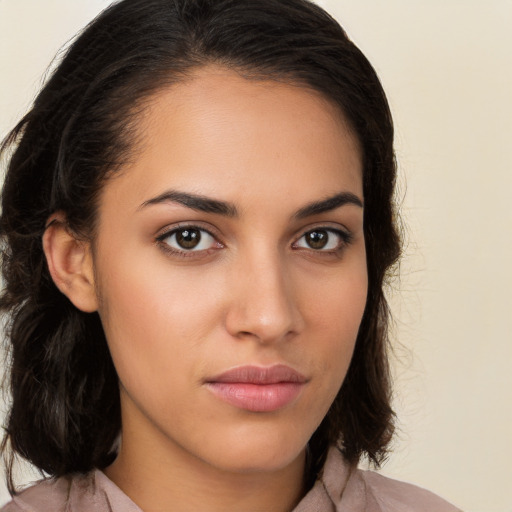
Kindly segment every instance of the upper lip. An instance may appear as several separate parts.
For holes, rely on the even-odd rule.
[[[269,367],[265,367],[252,365],[240,366],[233,368],[212,377],[206,379],[206,383],[245,383],[265,385],[270,384],[274,384],[286,382],[291,383],[303,383],[307,382],[306,377],[292,368],[283,364],[277,364]]]

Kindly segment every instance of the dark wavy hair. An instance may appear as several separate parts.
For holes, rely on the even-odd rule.
[[[123,0],[106,9],[76,39],[37,97],[31,109],[4,140],[1,150],[8,162],[1,202],[0,228],[4,289],[0,299],[0,310],[5,314],[10,373],[7,378],[13,403],[7,416],[3,449],[9,470],[8,483],[14,493],[12,473],[14,456],[19,455],[49,475],[56,476],[108,466],[115,457],[115,441],[121,429],[118,381],[98,314],[79,311],[53,284],[43,252],[42,239],[48,217],[57,210],[65,213],[70,230],[92,240],[94,236],[98,194],[104,182],[129,160],[134,143],[136,121],[148,99],[158,90],[185,79],[190,72],[211,62],[236,70],[249,79],[278,80],[317,90],[338,106],[361,144],[363,163],[364,222],[369,288],[366,306],[349,371],[331,409],[310,440],[309,482],[317,477],[330,445],[337,444],[348,461],[355,462],[365,455],[378,466],[383,459],[394,429],[387,351],[389,314],[383,291],[385,280],[401,251],[393,203],[396,169],[393,148],[393,125],[386,97],[374,69],[333,18],[308,0]]]

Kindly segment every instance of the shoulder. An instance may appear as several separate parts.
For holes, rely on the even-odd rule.
[[[22,491],[0,510],[0,512],[89,512],[93,511],[98,512],[142,512],[101,470],[95,470],[88,473],[71,475],[55,479],[45,479]]]
[[[437,512],[462,512],[457,508],[435,494],[423,488],[404,482],[392,479],[372,471],[365,471],[357,469],[355,477],[362,481],[368,500],[374,500],[379,505],[382,512],[408,512],[412,511],[417,512],[430,512],[435,510]]]
[[[44,479],[25,489],[13,497],[11,501],[1,508],[0,512],[68,512],[75,509],[73,505],[78,504],[77,500],[85,504],[95,504],[89,500],[94,497],[95,481],[95,472],[91,472],[83,475],[72,475],[59,478],[52,478]]]
[[[25,489],[13,497],[12,500],[3,507],[0,512],[44,512],[49,511],[60,512],[64,512],[70,491],[72,478],[59,478],[57,479],[45,479]]]
[[[322,485],[334,506],[336,511],[351,510],[362,512],[461,512],[459,509],[433,493],[425,489],[414,485],[389,478],[375,472],[362,470],[348,464],[339,451],[333,447],[329,452],[322,477]]]

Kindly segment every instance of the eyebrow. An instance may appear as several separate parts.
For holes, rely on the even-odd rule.
[[[169,190],[155,197],[144,202],[140,205],[139,210],[148,206],[158,204],[170,202],[177,203],[191,209],[207,213],[211,213],[229,217],[236,217],[239,215],[236,206],[231,203],[214,199],[201,195],[173,190]],[[310,203],[299,209],[293,216],[297,219],[302,219],[330,211],[336,209],[345,205],[350,204],[363,208],[363,202],[359,197],[350,192],[342,192],[322,200]]]
[[[350,204],[363,208],[363,201],[356,195],[350,192],[342,192],[322,200],[313,202],[303,207],[294,215],[296,219],[303,219],[315,215],[331,211],[345,205]]]
[[[188,208],[202,212],[218,214],[223,216],[232,217],[238,216],[238,212],[235,206],[230,203],[214,199],[201,195],[171,190],[144,202],[139,208],[140,209],[151,205],[169,202],[178,203]]]

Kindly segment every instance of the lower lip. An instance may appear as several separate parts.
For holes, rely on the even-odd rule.
[[[300,393],[304,385],[303,383],[289,382],[284,382],[269,384],[235,383],[211,382],[206,385],[214,394],[222,400],[238,408],[253,412],[271,412],[283,408],[295,400]]]

